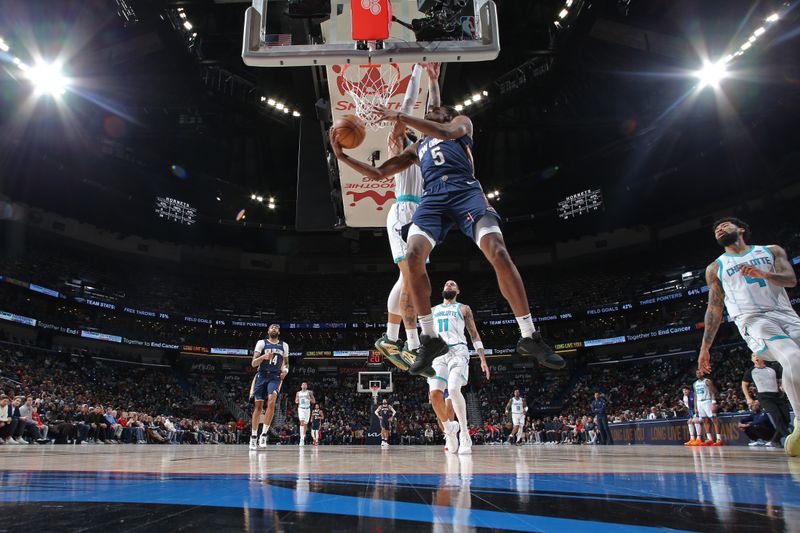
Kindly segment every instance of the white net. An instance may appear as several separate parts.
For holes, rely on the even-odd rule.
[[[387,125],[379,120],[380,114],[374,110],[374,106],[386,106],[394,94],[400,82],[400,68],[395,64],[367,64],[363,65],[345,65],[342,73],[344,89],[354,102],[356,115],[363,120],[367,127],[374,131]]]

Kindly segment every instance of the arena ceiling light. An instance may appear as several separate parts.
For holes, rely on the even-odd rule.
[[[26,75],[33,84],[37,94],[48,94],[55,97],[63,95],[68,86],[68,79],[62,74],[60,65],[56,63],[47,63],[40,61],[26,71]]]
[[[4,52],[8,52],[10,49],[9,45],[1,38],[0,39],[0,51]]]
[[[695,75],[700,81],[699,89],[702,89],[708,86],[715,88],[719,87],[719,82],[727,76],[726,68],[726,64],[724,60],[721,60],[714,63],[706,61],[701,69],[696,72]]]

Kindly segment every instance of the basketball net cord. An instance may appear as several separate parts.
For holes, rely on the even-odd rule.
[[[374,106],[386,107],[398,86],[400,81],[400,72],[398,66],[391,64],[368,64],[364,65],[345,65],[342,74],[344,91],[353,99],[355,106],[355,114],[364,121],[366,126],[375,131],[388,125],[388,121],[380,121],[381,114],[375,110]]]

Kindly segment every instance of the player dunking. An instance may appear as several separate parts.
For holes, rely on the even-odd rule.
[[[397,173],[394,177],[396,201],[389,210],[386,225],[392,256],[400,271],[398,279],[391,290],[387,301],[388,317],[386,333],[375,342],[376,349],[393,364],[403,370],[408,370],[409,365],[414,362],[419,342],[417,327],[417,318],[409,297],[407,284],[408,276],[406,255],[407,245],[401,230],[411,223],[412,217],[422,197],[423,181],[419,167],[415,165]],[[429,105],[440,106],[440,94],[438,82],[439,70],[439,63],[415,64],[401,108],[404,113],[410,113],[418,96],[423,67],[427,70],[429,81]],[[417,140],[416,134],[398,121],[388,136],[388,152],[390,158],[396,156]],[[407,342],[405,346],[399,338],[400,321],[405,324]]]
[[[508,439],[509,444],[512,440],[516,435],[516,444],[520,443],[524,434],[523,429],[528,408],[526,399],[521,396],[519,389],[515,389],[513,393],[513,397],[508,400],[505,410],[505,415],[511,414],[512,424],[512,431]]]
[[[301,384],[301,390],[296,393],[295,402],[298,406],[298,418],[300,426],[300,431],[299,446],[304,446],[307,427],[311,414],[311,407],[316,401],[313,394],[313,391],[308,390],[306,381]]]
[[[470,307],[456,301],[460,291],[456,281],[448,280],[444,285],[442,295],[443,303],[436,306],[432,311],[438,334],[448,344],[448,352],[434,360],[432,366],[436,373],[435,377],[428,379],[430,402],[442,426],[446,441],[446,451],[449,453],[470,454],[472,446],[466,410],[466,401],[460,389],[468,383],[469,375],[469,353],[464,330],[468,330],[474,347],[480,357],[481,367],[487,380],[491,377],[486,361],[484,350]],[[455,421],[449,412],[444,397],[445,387],[448,392],[448,399],[451,403]]]
[[[750,239],[750,228],[745,222],[733,217],[717,221],[712,228],[718,244],[725,248],[725,253],[706,268],[706,279],[709,290],[709,300],[705,318],[705,330],[698,360],[698,368],[704,373],[711,373],[710,349],[723,318],[723,304],[751,350],[764,359],[778,361],[783,369],[783,385],[796,417],[800,411],[800,318],[792,307],[785,288],[797,286],[797,279],[784,250],[776,245],[762,246],[748,245],[746,241]],[[796,418],[793,432],[785,439],[784,448],[790,456],[800,455],[800,424]]]
[[[313,440],[314,446],[318,446],[319,442],[319,433],[324,416],[321,403],[316,403],[314,408],[311,412],[311,435]]]
[[[534,327],[523,281],[506,248],[500,228],[500,216],[489,204],[474,173],[472,154],[473,125],[470,119],[447,106],[432,107],[423,119],[385,108],[376,108],[382,115],[381,120],[393,120],[419,131],[426,136],[377,167],[355,160],[344,153],[333,130],[330,136],[331,146],[338,159],[369,178],[380,181],[416,164],[420,166],[425,185],[422,200],[414,214],[407,235],[407,253],[409,292],[422,328],[421,343],[415,363],[408,370],[415,375],[430,367],[435,358],[447,353],[447,344],[436,332],[430,305],[431,287],[425,264],[434,246],[443,239],[454,224],[479,247],[495,271],[501,292],[513,310],[521,331],[521,337],[517,344],[517,352],[524,356],[532,356],[547,368],[563,368],[565,361],[548,346]]]
[[[380,420],[381,434],[381,447],[385,448],[389,446],[389,441],[391,429],[391,423],[393,420],[396,413],[395,409],[390,405],[386,399],[383,399],[381,405],[376,409],[375,414]]]
[[[259,368],[254,380],[253,395],[256,401],[251,423],[251,437],[249,446],[250,450],[266,447],[268,438],[268,431],[274,415],[276,401],[281,383],[289,369],[288,357],[289,351],[288,344],[279,340],[280,330],[278,324],[271,324],[268,329],[268,338],[257,341],[251,363],[252,367]],[[268,401],[262,432],[259,439],[258,430],[259,420],[264,409],[264,399]]]

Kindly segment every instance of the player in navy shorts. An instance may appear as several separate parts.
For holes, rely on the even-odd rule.
[[[288,365],[289,349],[287,344],[279,339],[280,331],[278,324],[271,324],[268,329],[268,337],[258,341],[254,349],[251,365],[258,369],[254,379],[251,393],[255,401],[255,408],[252,416],[250,450],[266,447],[269,427],[274,415],[276,401],[282,381],[288,372]],[[268,403],[264,419],[264,425],[260,438],[258,434],[259,420],[263,411],[265,399]]]
[[[339,160],[373,180],[387,179],[414,164],[420,165],[424,182],[422,199],[407,230],[407,255],[410,294],[422,328],[421,344],[416,361],[408,370],[416,376],[430,367],[433,359],[448,352],[448,346],[438,335],[434,327],[430,300],[431,288],[425,263],[435,245],[443,240],[452,226],[456,226],[479,247],[495,271],[501,291],[514,313],[521,330],[521,337],[517,344],[517,352],[523,356],[533,356],[544,366],[555,369],[563,368],[565,362],[543,340],[534,327],[523,281],[506,248],[500,227],[500,217],[485,197],[481,185],[475,176],[472,155],[472,121],[449,106],[430,107],[423,120],[388,108],[376,108],[382,115],[380,120],[397,121],[421,132],[424,136],[398,155],[389,159],[378,167],[353,159],[343,152],[332,128],[330,135],[331,147]]]

